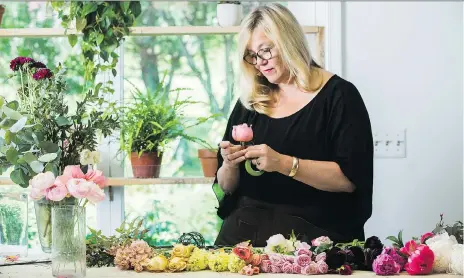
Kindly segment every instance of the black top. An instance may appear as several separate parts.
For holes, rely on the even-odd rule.
[[[230,116],[223,140],[238,144],[232,137],[232,126],[244,123],[251,124],[254,132],[253,144],[266,144],[279,153],[304,159],[320,161],[333,161],[338,163],[343,173],[357,187],[353,193],[337,193],[322,191],[277,172],[267,172],[257,177],[249,175],[244,168],[244,162],[240,166],[240,178],[237,190],[231,195],[227,195],[219,202],[218,215],[224,219],[234,209],[237,198],[241,196],[247,196],[257,200],[278,204],[288,204],[307,208],[310,221],[321,226],[346,234],[357,234],[363,230],[364,224],[372,214],[373,164],[373,140],[369,116],[361,95],[353,84],[334,74],[308,104],[292,115],[281,118],[273,118],[247,109],[238,101]],[[219,168],[222,164],[223,158],[218,152]]]

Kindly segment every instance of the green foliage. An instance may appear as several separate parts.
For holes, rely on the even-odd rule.
[[[59,17],[62,21],[62,27],[67,28],[70,26],[71,22],[75,22],[77,31],[83,33],[81,48],[84,61],[85,75],[85,80],[94,83],[96,75],[101,71],[111,71],[114,76],[117,74],[116,67],[119,57],[114,51],[121,45],[121,43],[130,32],[129,27],[133,26],[137,17],[141,14],[141,5],[139,1],[126,1],[122,2],[114,1],[71,1],[67,2],[51,1],[52,7],[59,12]],[[76,34],[69,34],[68,37],[69,44],[73,47],[77,44],[78,38]],[[104,86],[103,89],[110,91],[113,89]]]
[[[10,175],[13,182],[27,188],[30,179],[38,173],[50,171],[57,175],[61,174],[66,165],[78,165],[80,153],[84,148],[92,151],[96,149],[98,144],[97,135],[101,134],[105,137],[109,136],[119,125],[115,103],[109,102],[94,91],[89,90],[77,104],[76,112],[71,110],[65,98],[66,84],[64,77],[66,71],[59,65],[51,78],[35,80],[31,77],[34,71],[31,67],[25,66],[14,72],[11,78],[15,78],[22,84],[18,90],[19,101],[8,102],[2,98],[0,113],[0,129],[5,135],[4,140],[0,140],[0,170],[4,171],[14,165],[14,169]]]
[[[25,223],[23,223],[21,216],[21,208],[17,207],[8,206],[0,203],[0,242],[9,245],[18,245],[20,244],[23,228]]]
[[[203,123],[216,116],[196,118],[192,121],[184,117],[184,108],[189,105],[201,103],[189,99],[183,100],[179,100],[179,93],[185,88],[180,88],[167,91],[164,86],[164,78],[154,92],[149,90],[145,94],[136,87],[132,102],[123,108],[124,114],[121,120],[121,144],[120,149],[127,153],[136,152],[140,155],[144,152],[163,152],[168,143],[180,137],[209,147],[208,143],[202,139],[188,135],[185,130]],[[176,93],[174,101],[170,101],[169,93]]]
[[[114,261],[115,251],[117,247],[128,245],[134,240],[142,239],[147,231],[147,230],[142,229],[143,220],[135,219],[129,223],[123,222],[116,231],[119,235],[106,236],[102,234],[101,230],[96,230],[89,227],[91,233],[87,236],[86,243],[87,265],[89,267],[93,267],[114,266]]]
[[[396,248],[400,248],[404,246],[402,235],[402,230],[400,230],[397,237],[393,236],[388,236],[386,239],[393,241],[392,246]]]
[[[432,232],[432,233],[437,234],[441,233],[441,232],[445,231],[447,232],[449,236],[455,236],[456,239],[458,243],[463,244],[463,222],[461,221],[456,221],[454,225],[451,226],[447,224],[445,226],[443,219],[443,214],[440,214],[440,219],[439,223],[436,224],[436,226]]]

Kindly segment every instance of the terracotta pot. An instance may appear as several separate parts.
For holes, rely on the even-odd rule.
[[[163,154],[161,152],[159,157],[156,152],[145,152],[139,157],[137,152],[131,152],[131,161],[134,178],[157,178],[159,177],[162,159]]]
[[[198,151],[198,155],[201,163],[203,172],[205,177],[215,177],[218,165],[217,155],[217,151],[215,149],[214,151],[209,149],[199,149]]]
[[[1,25],[3,16],[5,12],[5,7],[1,6],[0,7],[0,27]]]

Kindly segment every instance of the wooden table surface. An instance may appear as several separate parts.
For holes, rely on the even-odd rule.
[[[170,277],[193,278],[226,277],[244,277],[246,276],[228,272],[222,272],[220,273],[208,271],[172,273],[155,273],[145,272],[137,273],[134,271],[123,271],[113,267],[104,267],[102,268],[87,268],[87,273],[86,277],[94,278],[105,277],[110,277],[114,278],[123,277]],[[0,267],[0,278],[20,277],[24,278],[35,277],[52,277],[51,264],[45,264],[23,265],[8,265]],[[380,278],[374,272],[362,271],[354,271],[351,277],[357,277],[366,278],[373,277]],[[270,277],[275,278],[284,277],[291,278],[300,277],[304,275],[288,274],[272,274],[262,273],[257,276],[260,277]],[[455,278],[460,276],[448,274],[432,274],[426,276],[432,278]],[[341,275],[335,274],[328,274],[324,275],[318,275],[316,276],[327,277],[332,276],[341,277]],[[402,272],[399,276],[409,276],[406,272]]]

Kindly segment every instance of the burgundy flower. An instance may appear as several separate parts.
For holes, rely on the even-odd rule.
[[[326,258],[326,262],[330,270],[331,269],[336,269],[346,263],[347,257],[345,252],[339,248],[337,247],[332,247],[327,253]]]
[[[345,250],[347,257],[347,263],[354,267],[356,269],[363,269],[364,267],[365,259],[364,252],[361,247],[357,246],[352,246]]]
[[[42,69],[38,69],[33,75],[33,78],[36,80],[41,80],[45,78],[51,78],[53,76],[52,72],[48,69],[44,68],[40,68]]]
[[[370,236],[372,237],[367,238],[364,245],[364,249],[368,248],[373,249],[382,249],[383,247],[383,245],[379,238],[375,236]]]
[[[36,62],[31,58],[27,57],[16,57],[16,58],[10,61],[10,69],[14,71],[18,71],[21,67],[22,69],[25,64],[32,64]]]
[[[403,270],[405,265],[407,261],[407,259],[400,255],[394,247],[385,247],[382,252],[382,254],[387,254],[400,266],[400,270]]]
[[[348,265],[344,265],[339,268],[338,269],[339,274],[344,275],[351,275],[352,273],[351,267]]]
[[[33,68],[38,68],[36,69],[42,68],[46,68],[46,65],[41,62],[34,62],[32,65]]]

